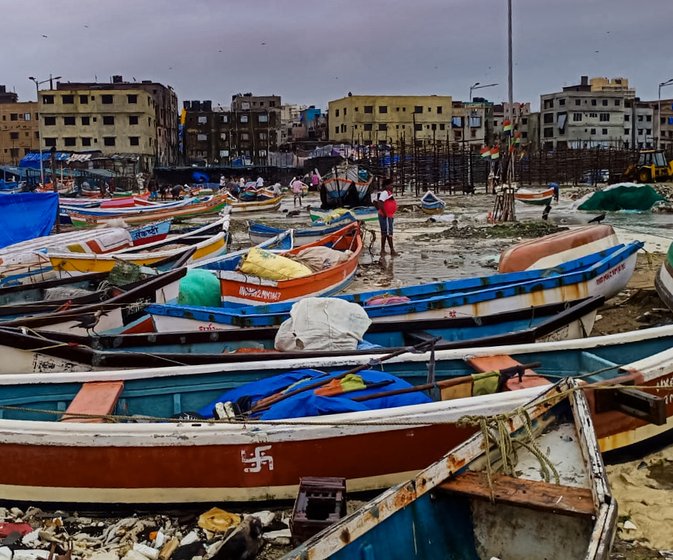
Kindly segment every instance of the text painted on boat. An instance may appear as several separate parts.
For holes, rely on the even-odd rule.
[[[269,301],[276,301],[280,300],[281,294],[277,291],[272,291],[260,288],[251,288],[244,286],[239,286],[239,295],[243,296],[243,297],[259,299]]]
[[[596,284],[599,285],[615,276],[623,271],[626,267],[626,263],[621,263],[621,264],[602,275],[596,278]]]

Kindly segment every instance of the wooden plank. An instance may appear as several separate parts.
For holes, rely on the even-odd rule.
[[[506,475],[494,473],[492,477],[492,486],[495,502],[526,507],[533,509],[576,516],[591,516],[595,514],[595,507],[592,493],[590,489],[558,485],[541,481],[535,481],[517,478]],[[438,486],[440,490],[461,494],[475,498],[490,500],[491,495],[486,474],[482,472],[472,472],[468,471]]]
[[[79,391],[66,410],[61,420],[65,422],[103,423],[105,419],[94,417],[90,418],[74,416],[81,414],[101,415],[102,416],[111,414],[116,406],[117,401],[123,390],[124,386],[123,381],[112,381],[108,382],[89,382],[83,383]]]
[[[509,355],[493,355],[491,356],[479,356],[471,357],[466,360],[469,366],[478,372],[496,371],[523,365]],[[525,369],[523,379],[519,382],[518,374],[512,377],[505,383],[505,390],[516,390],[536,386],[550,385],[552,383],[531,369]]]

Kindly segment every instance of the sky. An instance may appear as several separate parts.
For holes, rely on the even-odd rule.
[[[148,79],[174,87],[179,100],[212,100],[214,105],[229,106],[232,94],[281,95],[283,103],[306,104],[326,108],[328,101],[352,94],[448,95],[467,101],[471,84],[499,84],[473,92],[496,102],[507,100],[507,0],[57,0],[0,0],[3,10],[3,30],[0,34],[0,83],[18,94],[21,101],[36,100],[35,86],[27,77],[62,76],[61,81],[110,81],[112,75],[121,75],[128,81]],[[626,77],[641,99],[657,99],[658,84],[673,77],[673,0],[513,0],[514,101],[530,101],[534,109],[539,108],[539,96],[579,82],[581,75]],[[662,89],[662,98],[673,97],[673,86]]]

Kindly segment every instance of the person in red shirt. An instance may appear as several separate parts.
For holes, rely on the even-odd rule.
[[[384,179],[382,186],[382,190],[377,193],[376,198],[373,202],[378,211],[378,215],[381,233],[381,256],[386,254],[385,246],[387,240],[390,250],[391,257],[399,254],[394,250],[393,237],[393,230],[394,216],[397,209],[397,203],[393,194],[393,183],[392,179]]]

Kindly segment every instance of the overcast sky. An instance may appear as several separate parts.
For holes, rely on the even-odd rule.
[[[233,93],[280,94],[284,103],[300,103],[326,107],[327,101],[348,94],[445,94],[464,101],[473,82],[500,84],[474,93],[498,102],[507,99],[506,0],[58,0],[3,0],[0,83],[17,92],[22,100],[35,100],[35,86],[27,77],[62,76],[62,81],[108,81],[116,73],[131,81],[149,79],[173,86],[181,104],[184,99],[211,99],[216,104],[229,105]],[[558,91],[562,86],[578,83],[580,75],[626,77],[642,99],[657,99],[657,84],[673,77],[673,0],[514,0],[514,101],[530,101],[537,109],[540,94]],[[673,97],[672,87],[662,90],[662,97]]]

